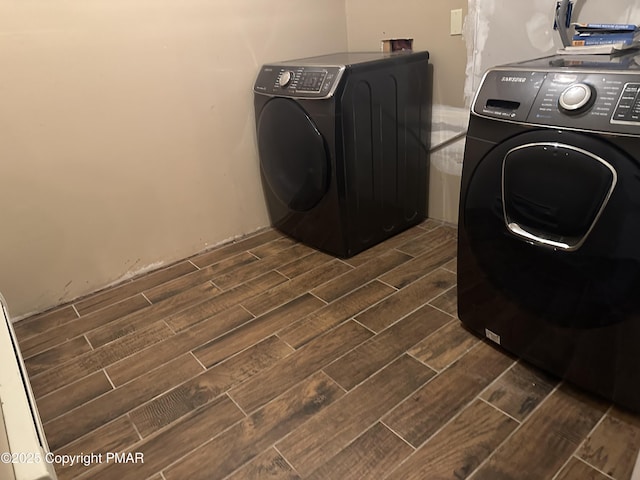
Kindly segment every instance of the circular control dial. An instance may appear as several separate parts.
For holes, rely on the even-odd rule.
[[[558,101],[560,109],[568,113],[577,113],[582,110],[591,105],[595,97],[594,93],[591,87],[584,83],[576,83],[565,89],[561,94]]]
[[[278,85],[282,88],[284,88],[289,85],[294,78],[295,74],[291,71],[283,71],[279,77],[278,81]]]

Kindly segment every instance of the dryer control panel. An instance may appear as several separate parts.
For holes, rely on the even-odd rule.
[[[563,68],[544,70],[524,70],[507,66],[489,70],[482,81],[472,107],[475,114],[511,122],[593,131],[640,135],[640,70],[613,70],[569,69]]]
[[[267,95],[296,98],[325,99],[333,96],[344,71],[344,67],[332,66],[296,66],[288,65],[264,65],[259,73],[254,86],[254,92]]]

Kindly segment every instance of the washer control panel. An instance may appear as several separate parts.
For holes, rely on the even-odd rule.
[[[640,135],[640,71],[526,71],[500,68],[488,71],[484,77],[471,109],[477,115],[520,123],[606,132]]]
[[[591,106],[592,101],[595,97],[591,86],[584,83],[574,83],[565,89],[560,95],[558,103],[559,106],[562,111],[571,114],[578,113],[587,109]]]
[[[618,100],[612,119],[612,123],[625,124],[640,125],[640,82],[630,82],[623,85],[622,93]]]
[[[613,115],[616,103],[621,94],[624,81],[620,75],[584,74],[565,73],[548,73],[537,97],[527,117],[527,121],[535,123],[551,123],[555,125],[607,131],[612,130],[610,122]]]
[[[299,98],[328,99],[334,94],[345,67],[331,66],[304,66],[282,65],[264,65],[260,71],[254,87],[254,92],[267,95]]]

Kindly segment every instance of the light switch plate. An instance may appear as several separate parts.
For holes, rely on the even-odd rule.
[[[462,35],[462,9],[455,9],[450,11],[450,35]]]

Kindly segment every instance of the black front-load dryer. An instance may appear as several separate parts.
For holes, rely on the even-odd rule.
[[[264,194],[272,225],[288,235],[310,246],[340,257],[349,257],[423,220],[426,216],[430,98],[428,52],[373,53],[342,53],[265,65],[261,68],[254,87],[254,98],[259,159]]]
[[[542,368],[631,409],[640,410],[640,69],[633,56],[579,56],[554,56],[490,69],[485,75],[473,102],[464,156],[459,221],[458,270],[458,304],[460,320],[472,330]]]

